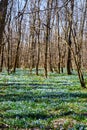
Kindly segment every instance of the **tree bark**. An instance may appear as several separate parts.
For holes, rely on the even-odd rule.
[[[5,27],[6,23],[5,23],[7,11],[8,4],[8,0],[1,0],[0,3],[0,56],[2,52],[3,55],[3,52],[2,51],[4,50],[2,46],[4,46],[2,44],[3,38],[3,34]],[[2,58],[0,68],[0,73],[2,71],[2,67],[3,63],[2,64],[3,59],[3,56],[2,56],[1,60]]]

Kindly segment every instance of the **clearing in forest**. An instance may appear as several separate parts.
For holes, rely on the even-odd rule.
[[[49,73],[49,77],[45,79],[43,75],[42,77],[42,70],[40,70],[41,75],[40,76],[36,76],[33,69],[33,74],[30,75],[28,70],[24,70],[20,69],[14,74],[8,75],[4,72],[0,74],[0,129],[4,127],[6,127],[6,129],[13,130],[29,129],[30,130],[34,128],[36,129],[45,130],[61,130],[59,129],[69,130],[67,129],[74,130],[83,130],[83,129],[87,130],[87,89],[82,89],[79,82],[78,77],[75,73],[73,75],[69,76],[65,74],[63,74]]]

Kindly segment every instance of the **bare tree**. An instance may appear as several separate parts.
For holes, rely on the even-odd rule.
[[[81,22],[79,33],[80,32],[79,38],[80,36],[80,41],[79,41],[76,33],[76,29],[74,25],[74,28],[72,32],[72,34],[75,46],[75,52],[74,57],[76,65],[79,78],[81,86],[84,88],[86,87],[86,85],[84,79],[84,78],[82,70],[81,62],[82,54],[81,56],[82,51],[83,39],[83,35],[84,29],[85,21],[87,10],[87,0],[85,2],[85,7],[83,13],[83,15],[81,17]]]
[[[72,32],[72,24],[73,24],[74,0],[71,0],[70,5],[71,7],[70,7],[70,11],[68,16],[68,19],[69,19],[69,31],[68,31],[68,41],[67,41],[69,46],[68,48],[68,56],[67,56],[67,74],[71,74],[71,50],[70,49],[71,48],[72,42],[71,38],[72,38],[72,33],[71,33]],[[70,47],[70,48],[69,47]]]
[[[51,17],[51,13],[50,8],[52,8],[52,3],[53,1],[52,0],[48,0],[47,3],[47,10],[48,8],[47,13],[46,20],[46,24],[44,24],[46,27],[46,39],[45,52],[45,60],[44,65],[45,73],[45,77],[47,77],[47,71],[48,67],[47,69],[48,57],[48,48],[50,35],[50,25]]]
[[[16,70],[16,66],[18,61],[18,56],[19,58],[18,53],[21,39],[21,30],[22,22],[25,10],[28,0],[26,0],[26,1],[22,10],[22,14],[21,17],[18,17],[18,41],[16,51],[15,59],[14,63],[13,72],[17,71]],[[20,14],[19,7],[19,0],[18,1],[18,16]]]
[[[40,58],[40,22],[41,24],[40,16],[40,12],[38,11],[38,23],[37,27],[38,25],[38,30],[36,31],[37,35],[38,42],[37,45],[38,43],[37,48],[37,56],[36,69],[36,75],[38,75],[38,71]],[[38,10],[41,10],[40,9],[40,1],[42,0],[38,0]]]

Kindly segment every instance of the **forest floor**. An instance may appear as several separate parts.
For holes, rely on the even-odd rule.
[[[26,70],[19,69],[15,74],[7,75],[7,73],[6,72],[0,73],[0,130],[3,128],[3,129],[12,130],[87,130],[87,89],[82,89],[79,82],[78,77],[74,72],[73,75],[69,76],[67,74],[63,74],[49,73],[49,75],[47,79],[43,77],[43,72],[44,71],[40,70],[40,76],[36,76],[35,74],[35,70],[33,70],[33,74],[31,76],[26,68]],[[84,78],[87,78],[86,74]]]

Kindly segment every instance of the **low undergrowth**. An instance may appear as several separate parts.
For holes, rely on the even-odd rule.
[[[87,130],[87,89],[82,89],[79,82],[78,77],[76,74],[69,76],[65,74],[63,74],[49,73],[49,75],[47,79],[41,74],[41,76],[36,76],[34,70],[32,75],[30,75],[28,70],[24,70],[21,69],[17,70],[16,74],[7,75],[6,71],[0,74],[0,128],[4,128],[11,130],[31,129],[36,128],[34,129],[48,130],[52,129],[53,130],[58,130],[62,129],[67,130]]]

